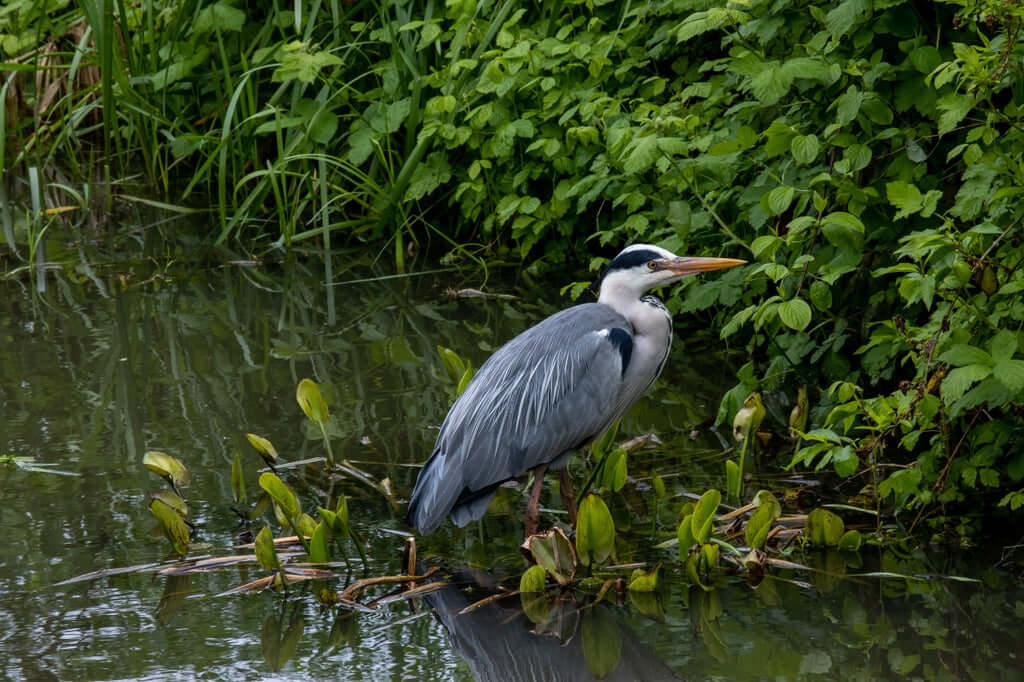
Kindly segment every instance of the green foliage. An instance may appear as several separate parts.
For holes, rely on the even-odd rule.
[[[952,3],[757,3],[711,7],[701,3],[444,3],[315,5],[306,14],[268,3],[233,4],[222,0],[196,6],[159,2],[119,8],[115,19],[94,1],[79,8],[96,37],[80,59],[55,68],[40,53],[22,65],[41,72],[98,65],[100,99],[87,87],[47,102],[43,79],[22,77],[5,104],[11,121],[3,157],[13,167],[42,166],[102,142],[107,163],[142,169],[164,196],[183,203],[204,190],[217,198],[221,240],[278,233],[255,248],[317,240],[328,249],[342,240],[391,244],[399,270],[415,243],[431,238],[464,257],[466,243],[485,243],[508,258],[542,257],[557,265],[583,242],[598,247],[648,240],[683,253],[746,251],[756,262],[705,281],[688,281],[668,294],[669,308],[693,315],[751,358],[722,402],[717,421],[729,425],[749,392],[843,383],[858,387],[854,397],[811,388],[808,411],[791,426],[802,441],[791,465],[829,468],[844,478],[870,466],[879,496],[902,508],[1002,498],[1012,510],[1024,471],[1012,446],[1023,428],[1024,357],[1017,348],[1024,319],[1020,194],[1024,193],[1024,45],[1019,5],[981,0]],[[4,48],[65,24],[65,3],[15,3],[0,18]],[[102,140],[90,114],[99,106],[103,115]]]
[[[584,497],[579,506],[577,518],[576,535],[576,552],[580,562],[585,566],[602,564],[614,551],[615,541],[615,526],[610,511],[602,499],[596,495],[591,493]]]

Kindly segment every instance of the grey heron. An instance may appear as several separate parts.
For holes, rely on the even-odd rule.
[[[698,273],[727,268],[746,263],[737,259],[679,257],[657,245],[637,244],[625,248],[610,263],[601,277],[598,301],[570,307],[551,316],[513,338],[487,360],[451,408],[442,425],[431,456],[420,471],[409,503],[407,522],[421,534],[430,534],[450,515],[458,527],[483,516],[499,485],[533,470],[535,477],[527,508],[527,534],[536,532],[539,498],[545,472],[549,469],[560,470],[562,499],[572,517],[576,513],[566,466],[571,454],[596,438],[631,406],[652,384],[665,364],[672,338],[672,317],[659,299],[645,293]]]

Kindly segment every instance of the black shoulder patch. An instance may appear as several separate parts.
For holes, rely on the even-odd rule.
[[[622,375],[624,375],[630,361],[633,348],[633,342],[631,334],[622,328],[613,328],[609,330],[607,338],[618,351],[622,360]]]

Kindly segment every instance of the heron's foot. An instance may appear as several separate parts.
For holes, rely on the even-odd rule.
[[[559,472],[559,489],[563,505],[568,512],[571,525],[575,527],[577,520],[577,507],[575,501],[575,496],[568,468],[568,466]]]

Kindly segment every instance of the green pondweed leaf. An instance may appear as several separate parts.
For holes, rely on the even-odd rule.
[[[677,528],[678,547],[678,554],[681,561],[685,561],[689,554],[690,550],[696,543],[693,533],[692,526],[692,521],[693,515],[690,513],[683,516]]]
[[[757,509],[768,505],[772,510],[772,520],[780,518],[782,510],[781,505],[776,497],[770,491],[764,490],[759,490],[752,499],[752,503]]]
[[[181,461],[161,451],[149,451],[144,454],[143,463],[147,468],[165,479],[175,488],[187,487],[190,483],[190,477],[189,473]]]
[[[288,516],[277,502],[273,502],[272,505],[275,518],[282,529],[287,529],[291,528],[291,518]]]
[[[756,509],[747,522],[745,533],[746,544],[753,549],[759,549],[763,547],[771,527],[772,521],[776,518],[775,514],[776,508],[769,504],[763,504]]]
[[[473,367],[467,367],[459,381],[456,390],[456,395],[459,396],[465,391],[472,379],[475,373]]]
[[[254,542],[254,552],[260,566],[266,571],[277,570],[280,566],[280,562],[276,552],[272,533],[269,526],[264,526],[257,535]]]
[[[310,420],[319,425],[325,425],[329,419],[328,409],[318,385],[312,379],[304,378],[299,382],[296,392],[296,399],[301,409]]]
[[[186,556],[190,541],[190,531],[182,515],[173,507],[169,505],[160,498],[154,497],[149,504],[149,509],[157,519],[164,534],[171,543],[174,550],[179,556]]]
[[[711,536],[715,513],[721,501],[721,493],[716,489],[710,489],[703,494],[697,504],[692,517],[692,532],[695,542],[701,544],[708,542]]]
[[[549,531],[529,537],[524,544],[538,565],[542,566],[559,584],[564,585],[570,582],[574,576],[577,563],[575,552],[571,543],[560,529],[555,528]]]
[[[586,566],[602,564],[614,550],[615,538],[615,527],[610,511],[602,499],[596,495],[591,493],[584,497],[579,506],[576,531],[576,549],[580,562]]]
[[[521,593],[541,593],[545,591],[547,571],[538,564],[528,568],[521,577],[519,589]]]
[[[241,454],[236,450],[233,458],[231,479],[232,487],[232,493],[235,503],[241,505],[247,501],[247,496],[241,462]]]
[[[738,464],[733,460],[726,460],[725,465],[726,471],[727,495],[731,498],[735,498],[739,496],[742,488],[742,475]]]
[[[272,443],[267,439],[252,433],[247,433],[246,438],[268,464],[271,465],[278,459],[278,454]]]
[[[806,537],[811,544],[820,547],[833,547],[837,546],[844,534],[845,527],[841,518],[826,509],[819,508],[812,511],[807,518],[805,528]]]
[[[190,518],[190,512],[188,506],[182,498],[174,492],[166,491],[163,491],[150,494],[153,500],[159,500],[182,516],[186,520]]]
[[[339,522],[343,524],[346,529],[349,529],[349,512],[347,502],[347,496],[341,494],[338,498],[336,505],[335,513]]]
[[[276,504],[280,507],[283,514],[289,519],[296,517],[300,512],[300,505],[294,493],[276,474],[269,472],[265,472],[259,476],[259,485],[263,489],[271,496]]]
[[[625,483],[627,475],[627,454],[625,450],[621,448],[617,448],[610,453],[605,461],[600,474],[600,486],[612,491],[617,492],[621,490]]]
[[[321,522],[315,526],[311,536],[309,547],[309,561],[312,563],[327,563],[329,559],[328,545],[327,543],[329,531],[325,522]]]
[[[856,530],[850,530],[843,534],[838,543],[838,550],[857,551],[860,549],[863,539],[861,533]]]
[[[629,591],[644,592],[651,592],[657,589],[658,575],[661,565],[657,564],[649,571],[638,568],[632,572],[628,586]]]
[[[299,513],[293,525],[296,532],[300,537],[310,538],[318,525],[316,521],[306,513]]]

